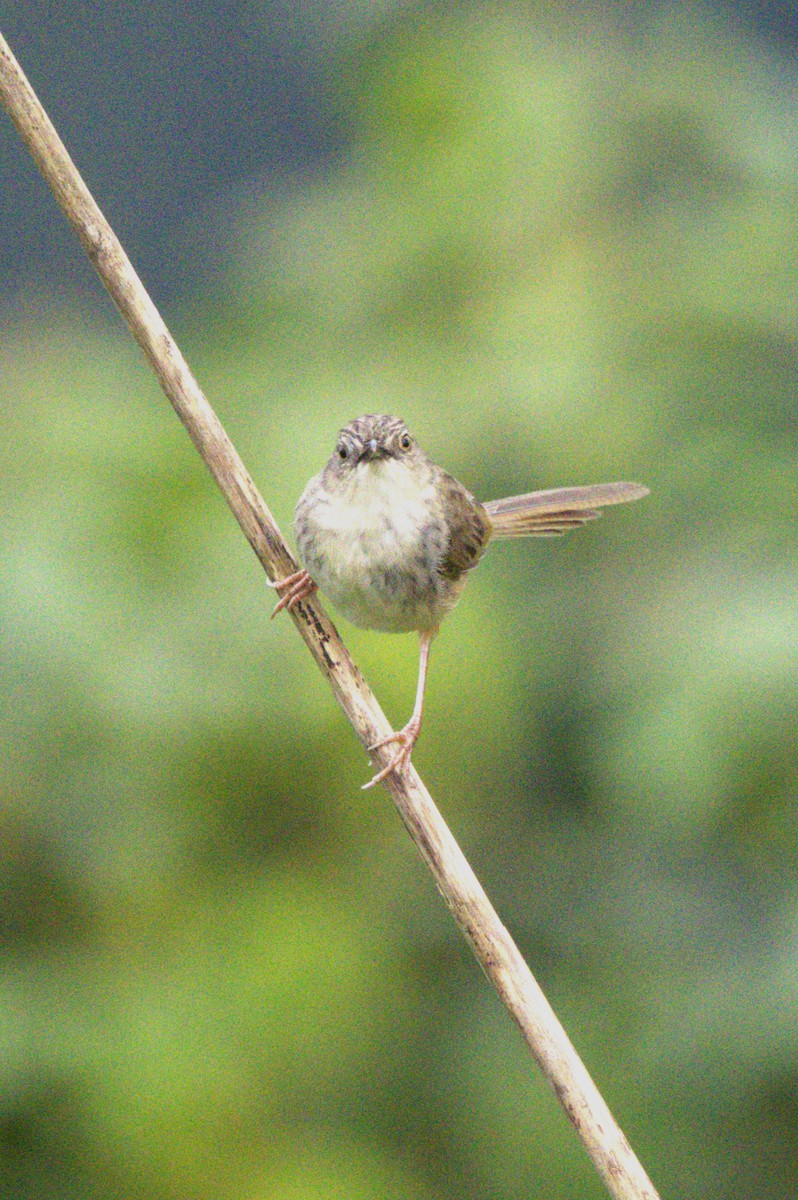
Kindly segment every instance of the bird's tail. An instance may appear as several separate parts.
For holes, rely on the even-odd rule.
[[[558,536],[601,515],[600,509],[605,506],[632,501],[646,496],[650,490],[641,484],[626,482],[602,484],[547,490],[487,502],[484,506],[491,518],[492,536],[498,538],[511,538],[527,536]]]

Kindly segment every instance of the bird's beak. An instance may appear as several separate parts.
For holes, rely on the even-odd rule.
[[[362,449],[358,458],[358,462],[369,462],[387,456],[384,448],[376,438],[372,438],[364,444]]]

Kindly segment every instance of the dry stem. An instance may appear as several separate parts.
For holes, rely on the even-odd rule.
[[[238,454],[200,388],[112,230],[93,199],[5,41],[0,34],[0,99],[88,254],[101,279],[154,370],[164,390],[270,578],[281,577],[296,569],[295,561]],[[413,767],[399,776],[392,773],[384,783],[462,932],[560,1100],[612,1196],[619,1200],[657,1200],[655,1191],[520,954],[503,925]],[[313,597],[299,605],[293,614],[296,626],[365,747],[391,733],[391,728],[320,604]],[[376,764],[384,766],[390,747],[375,754]]]

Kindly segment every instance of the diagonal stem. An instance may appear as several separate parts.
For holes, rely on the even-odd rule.
[[[91,195],[8,46],[0,34],[0,99],[88,254],[101,279],[156,374],[166,394],[270,578],[283,577],[298,566],[252,480],[112,230]],[[398,776],[394,771],[384,783],[456,921],[566,1111],[614,1200],[657,1200],[657,1194],[535,980],[413,767]],[[316,597],[309,597],[291,616],[363,745],[373,745],[392,729]],[[376,752],[378,765],[385,765],[390,748]]]

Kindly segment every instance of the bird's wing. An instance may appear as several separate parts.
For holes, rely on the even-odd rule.
[[[492,522],[482,505],[452,476],[442,471],[438,482],[448,530],[448,543],[443,559],[438,568],[441,574],[453,581],[458,580],[463,573],[475,566],[482,556],[491,536]]]

